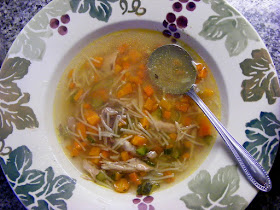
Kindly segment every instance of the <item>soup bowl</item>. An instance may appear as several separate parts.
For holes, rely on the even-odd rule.
[[[14,191],[26,208],[48,208],[75,209],[79,208],[88,209],[94,208],[101,209],[177,209],[222,208],[245,209],[258,191],[248,182],[237,166],[220,137],[218,137],[210,153],[204,161],[191,175],[169,187],[155,192],[148,196],[137,196],[133,193],[121,194],[100,186],[83,178],[83,173],[66,156],[57,137],[54,122],[54,101],[57,87],[65,69],[74,57],[91,42],[110,33],[126,29],[148,29],[160,32],[175,43],[181,40],[186,43],[200,55],[212,71],[219,89],[222,108],[221,121],[235,137],[260,163],[268,172],[272,165],[278,148],[277,130],[279,126],[279,101],[280,91],[276,72],[268,52],[260,38],[247,21],[234,9],[223,1],[202,1],[196,0],[175,2],[166,0],[142,1],[112,0],[96,1],[54,0],[37,14],[25,27],[12,46],[5,60],[0,73],[0,82],[6,94],[3,94],[3,104],[0,108],[5,112],[2,119],[0,147],[0,162],[4,172]]]

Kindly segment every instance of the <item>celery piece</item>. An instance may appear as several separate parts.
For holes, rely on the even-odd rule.
[[[143,146],[140,147],[136,149],[137,154],[138,154],[142,156],[146,155],[148,152],[148,151],[147,147]]]
[[[96,179],[102,182],[106,180],[106,176],[105,176],[104,172],[100,171],[96,176]]]

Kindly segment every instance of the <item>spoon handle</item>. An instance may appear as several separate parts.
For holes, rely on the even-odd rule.
[[[249,181],[257,188],[262,191],[267,192],[271,190],[272,186],[271,181],[267,173],[261,165],[253,158],[249,152],[236,141],[227,130],[214,115],[205,104],[199,97],[195,92],[192,87],[187,93],[196,103],[201,109],[208,118],[213,125],[221,136],[233,154]]]

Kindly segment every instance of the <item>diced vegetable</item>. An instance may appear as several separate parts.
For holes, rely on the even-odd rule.
[[[135,135],[131,141],[132,144],[136,146],[142,146],[147,143],[147,139],[144,137],[136,135],[136,137]]]
[[[109,158],[110,154],[110,152],[108,151],[102,150],[101,153],[104,158]]]
[[[163,113],[163,118],[169,120],[171,117],[171,112],[170,111],[166,111],[166,109]]]
[[[91,108],[90,104],[86,103],[84,103],[83,106],[84,109],[90,109]]]
[[[104,60],[104,58],[102,57],[94,57],[91,61],[94,66],[98,69],[100,69],[102,67]]]
[[[152,113],[151,115],[156,119],[159,120],[161,120],[162,116],[162,112],[161,109],[157,108],[159,109],[157,109],[153,112]]]
[[[185,148],[189,149],[190,147],[191,149],[192,143],[189,141],[185,141],[184,144]]]
[[[122,174],[119,172],[114,172],[112,176],[112,179],[116,181],[120,180],[122,178]]]
[[[71,82],[69,85],[69,89],[74,89],[76,86],[74,82]]]
[[[153,152],[154,150],[159,156],[163,151],[164,153],[164,149],[160,146],[156,146],[153,148]]]
[[[86,119],[89,124],[94,126],[98,124],[101,120],[99,116],[95,111],[91,110],[85,110],[85,111],[84,115]]]
[[[122,71],[123,69],[121,68],[123,67],[118,64],[116,64],[115,67],[114,71],[116,72],[114,73],[118,73]]]
[[[83,123],[79,122],[77,122],[76,127],[76,131],[79,136],[80,134],[82,138],[85,139],[87,136],[86,131],[86,127]]]
[[[83,89],[79,89],[77,93],[75,94],[73,99],[76,101],[78,101],[83,94],[84,93]]]
[[[179,111],[175,110],[172,109],[171,112],[171,120],[175,121],[179,121],[181,117],[181,115]]]
[[[212,131],[211,124],[207,117],[205,116],[204,116],[200,118],[199,122],[199,126],[198,135],[201,137],[210,136],[212,135]]]
[[[149,195],[155,190],[160,187],[159,183],[148,181],[147,181],[143,183],[138,186],[137,191],[137,195]]]
[[[136,64],[137,63],[142,59],[142,55],[139,51],[135,49],[131,49],[128,54],[129,57],[132,64]]]
[[[164,180],[168,183],[170,183],[175,181],[175,178],[173,177],[171,177]],[[164,176],[166,176],[174,174],[172,171],[166,171],[162,174],[164,174]]]
[[[102,182],[106,180],[106,176],[105,176],[104,172],[100,171],[96,176],[96,179]]]
[[[190,157],[190,153],[189,152],[185,152],[182,156],[183,159],[188,160]]]
[[[120,192],[118,193],[123,193],[129,190],[130,186],[130,184],[127,179],[123,178],[121,178],[121,179],[115,182],[114,183],[114,187],[115,191]]]
[[[118,48],[118,52],[122,54],[126,52],[127,51],[129,46],[127,46],[129,45],[125,43],[125,44],[120,45]]]
[[[177,101],[175,104],[176,109],[182,112],[187,112],[190,106],[188,103],[184,102]]]
[[[146,85],[143,89],[147,96],[149,97],[153,95],[154,94],[154,90],[152,86],[153,85]]]
[[[146,155],[148,152],[148,151],[147,147],[143,146],[140,147],[136,149],[137,154],[138,154],[142,156]]]
[[[183,117],[182,118],[182,124],[185,126],[189,126],[192,122],[192,118],[188,117],[189,116],[185,116]]]
[[[97,147],[95,146],[91,148],[89,154],[91,156],[99,156],[101,151],[100,147]]]
[[[126,83],[117,93],[117,97],[119,98],[123,98],[122,97],[127,95],[133,92],[132,84],[130,83]]]
[[[147,109],[149,111],[153,111],[154,109],[154,105],[156,104],[155,101],[153,101],[150,97],[145,101],[144,108]]]
[[[140,119],[140,123],[141,123],[143,128],[148,129],[150,124],[146,117],[144,117]]]
[[[131,158],[128,152],[126,151],[122,151],[121,153],[121,157],[123,161],[126,161],[130,159]]]
[[[175,133],[170,133],[169,136],[171,139],[171,140],[175,141],[177,138],[177,134]]]
[[[140,185],[141,183],[141,181],[139,177],[136,172],[132,172],[134,173],[131,173],[128,175],[131,182],[135,183],[136,185]]]
[[[180,151],[177,149],[173,149],[172,152],[171,156],[176,159],[178,159],[180,155]]]

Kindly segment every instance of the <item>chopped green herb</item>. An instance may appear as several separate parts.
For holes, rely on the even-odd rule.
[[[148,151],[147,147],[143,146],[140,147],[136,149],[137,154],[138,154],[142,156],[146,155],[148,152]]]
[[[147,181],[148,182],[145,182],[139,185],[137,189],[137,195],[149,195],[155,190],[160,187],[160,184],[159,183]]]

